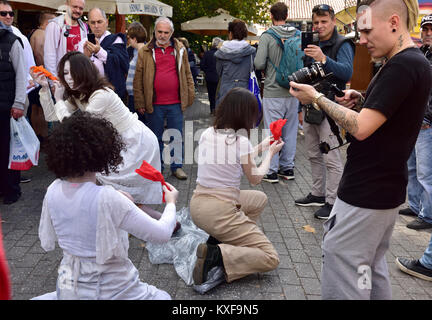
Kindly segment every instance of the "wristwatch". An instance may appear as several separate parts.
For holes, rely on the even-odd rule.
[[[322,93],[317,92],[317,93],[314,97],[312,101],[312,105],[313,105],[315,109],[320,110],[320,108],[318,104],[318,101],[321,97],[326,96]]]

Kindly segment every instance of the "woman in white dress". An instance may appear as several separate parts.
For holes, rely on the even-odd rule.
[[[131,113],[114,91],[105,78],[101,77],[96,67],[85,55],[79,52],[69,52],[59,61],[58,72],[59,81],[53,81],[55,90],[54,94],[55,104],[52,99],[47,79],[44,75],[31,73],[34,80],[42,86],[40,93],[40,100],[44,113],[46,121],[60,121],[79,110],[88,112],[104,118],[110,122],[117,129],[126,145],[126,149],[122,152],[123,162],[118,168],[118,172],[107,175],[105,174],[97,173],[98,182],[105,185],[111,185],[115,188],[129,193],[133,197],[135,204],[160,204],[162,200],[162,189],[160,183],[144,179],[135,172],[145,160],[160,172],[161,165],[158,141],[154,133],[139,120],[136,113]]]
[[[39,235],[42,248],[47,251],[54,249],[56,240],[63,251],[63,258],[59,267],[59,274],[55,291],[35,298],[36,299],[154,299],[170,299],[170,294],[140,281],[138,271],[128,257],[128,232],[142,240],[156,242],[167,242],[170,238],[176,223],[175,217],[176,211],[175,203],[179,192],[172,186],[168,184],[171,190],[164,187],[166,203],[165,209],[159,220],[153,219],[134,204],[126,193],[115,190],[112,186],[96,184],[96,173],[110,173],[116,170],[122,159],[121,152],[125,147],[119,134],[107,120],[93,116],[86,112],[75,114],[65,119],[54,131],[48,139],[46,150],[48,169],[54,172],[57,178],[48,188],[44,199],[39,229]]]

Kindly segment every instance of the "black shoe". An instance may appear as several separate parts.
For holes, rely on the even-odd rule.
[[[31,182],[31,178],[23,176],[21,176],[20,179],[20,183],[26,183]]]
[[[223,266],[222,253],[217,245],[212,245],[204,243],[200,243],[198,247],[196,252],[197,258],[193,272],[193,279],[195,285],[199,285],[207,281],[207,277],[208,273],[213,267],[218,266]]]
[[[412,210],[409,207],[404,209],[399,210],[399,214],[409,216],[413,216],[417,217],[418,215]]]
[[[300,199],[295,200],[295,204],[301,206],[324,206],[325,204],[325,197],[323,196],[315,196],[310,193],[305,197]]]
[[[18,201],[21,196],[21,191],[20,193],[10,196],[5,196],[3,200],[3,204],[8,205],[12,204]]]
[[[425,267],[421,264],[419,260],[411,260],[403,258],[396,258],[396,263],[399,268],[404,272],[424,280],[431,281],[432,281],[432,269],[429,269]]]
[[[284,171],[279,170],[277,175],[286,180],[291,180],[295,179],[294,174],[294,173],[293,169],[289,169]]]
[[[267,174],[261,179],[264,181],[266,181],[272,183],[277,183],[279,182],[278,175],[277,173],[270,173],[272,174]]]
[[[417,217],[417,218],[406,225],[406,227],[411,229],[418,230],[427,229],[432,228],[432,224],[425,221]]]
[[[325,202],[324,206],[322,206],[319,210],[314,213],[315,218],[320,219],[328,219],[330,214],[333,207],[333,205],[331,205],[327,202]]]

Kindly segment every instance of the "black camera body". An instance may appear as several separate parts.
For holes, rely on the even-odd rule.
[[[306,84],[314,86],[316,90],[323,93],[327,96],[329,92],[322,92],[325,91],[331,91],[335,95],[339,97],[343,97],[344,95],[343,91],[336,86],[336,84],[331,83],[325,87],[323,84],[324,80],[334,74],[332,73],[325,73],[323,66],[321,62],[313,62],[310,67],[305,67],[300,69],[292,74],[288,77],[289,81],[293,81],[297,83]]]

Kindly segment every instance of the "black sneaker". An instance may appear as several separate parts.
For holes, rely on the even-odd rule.
[[[408,207],[408,208],[403,209],[399,210],[399,214],[409,216],[413,216],[417,217],[418,216],[412,209]]]
[[[264,181],[266,181],[272,183],[277,183],[279,182],[278,175],[277,173],[270,173],[272,174],[267,174],[261,179]]]
[[[31,178],[25,176],[21,176],[20,179],[20,183],[27,183],[31,182]]]
[[[406,227],[412,229],[416,230],[420,230],[432,228],[432,224],[425,221],[417,217],[417,218],[406,225]]]
[[[289,169],[284,171],[280,170],[278,172],[278,176],[286,180],[291,180],[295,179],[294,174],[294,173],[293,169]]]
[[[195,285],[199,285],[207,281],[207,277],[208,273],[213,267],[218,266],[223,266],[222,253],[217,245],[212,245],[205,243],[201,243],[198,247],[196,252],[197,258],[193,272],[193,279]]]
[[[3,204],[8,205],[12,204],[18,201],[21,196],[21,192],[18,193],[14,195],[8,196],[4,196],[3,203]]]
[[[315,196],[310,193],[305,197],[300,199],[295,200],[295,204],[301,206],[324,206],[325,204],[325,197],[323,196]]]
[[[314,213],[315,218],[320,219],[328,219],[330,214],[333,207],[333,205],[331,205],[327,202],[325,202],[324,206],[322,206],[319,210]]]
[[[421,264],[419,260],[411,260],[403,258],[398,258],[397,256],[396,261],[396,263],[400,270],[411,275],[427,281],[432,281],[432,269],[429,269],[425,267]]]

